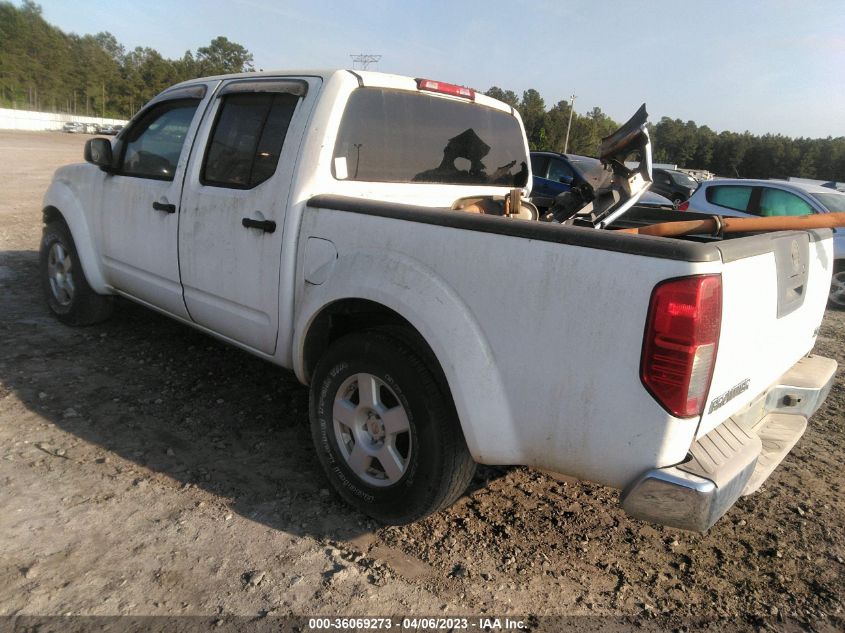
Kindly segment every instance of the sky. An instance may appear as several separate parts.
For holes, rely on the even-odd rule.
[[[484,91],[493,85],[518,93],[534,87],[544,98],[547,108],[576,94],[575,111],[584,114],[596,106],[621,123],[646,102],[652,122],[667,116],[722,130],[810,137],[845,136],[845,4],[840,0],[673,0],[485,0],[361,0],[351,1],[305,0],[38,0],[47,21],[63,30],[80,34],[110,31],[127,49],[148,45],[169,58],[180,57],[222,35],[248,48],[258,69],[352,68],[351,53],[381,54],[381,61],[370,69],[461,84]]]

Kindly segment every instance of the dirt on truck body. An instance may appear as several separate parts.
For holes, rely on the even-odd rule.
[[[468,493],[451,508],[408,527],[382,527],[350,509],[331,492],[315,458],[308,433],[308,392],[291,374],[136,305],[120,301],[109,323],[76,330],[57,324],[44,305],[37,275],[42,195],[56,166],[81,160],[85,136],[0,131],[0,156],[4,168],[0,216],[0,509],[0,615],[200,615],[213,618],[301,615],[509,615],[531,622],[535,631],[561,624],[547,616],[578,616],[581,627],[608,625],[671,628],[770,626],[835,630],[845,628],[845,508],[842,461],[845,444],[845,312],[827,311],[815,351],[841,363],[835,385],[798,445],[756,495],[744,498],[706,534],[693,534],[631,520],[617,504],[617,491],[524,468],[480,468]]]

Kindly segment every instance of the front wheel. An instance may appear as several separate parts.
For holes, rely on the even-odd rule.
[[[452,401],[422,358],[408,345],[383,332],[367,332],[345,336],[332,345],[317,366],[311,387],[310,412],[312,435],[319,459],[332,485],[346,501],[361,511],[384,523],[399,525],[413,522],[450,505],[464,492],[474,474],[475,464],[467,449]]]
[[[86,280],[73,239],[67,226],[62,221],[55,221],[46,225],[43,232],[40,251],[40,273],[43,291],[50,310],[61,322],[71,325],[90,325],[106,319],[112,312],[112,297],[96,294]]]

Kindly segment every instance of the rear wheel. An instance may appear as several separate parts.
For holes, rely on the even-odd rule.
[[[845,309],[845,263],[841,262],[837,262],[832,279],[829,297],[829,302],[831,306],[841,309]]]
[[[71,325],[90,325],[106,319],[112,312],[112,297],[96,294],[88,284],[81,266],[75,244],[69,230],[63,221],[54,221],[44,227],[40,251],[40,275],[44,294],[50,310],[61,322]]]
[[[404,342],[382,332],[365,332],[344,337],[333,344],[318,364],[312,381],[310,411],[312,435],[320,462],[333,486],[346,501],[361,511],[384,523],[403,524],[418,520],[451,504],[466,490],[476,467],[466,446],[452,402],[420,355]]]

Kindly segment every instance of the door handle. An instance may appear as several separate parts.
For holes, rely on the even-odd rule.
[[[176,208],[175,204],[160,203],[156,201],[152,203],[153,209],[171,214],[176,212]]]
[[[247,228],[252,228],[259,229],[267,233],[273,233],[276,229],[276,224],[274,221],[266,220],[257,220],[249,218],[242,218],[242,225]]]

